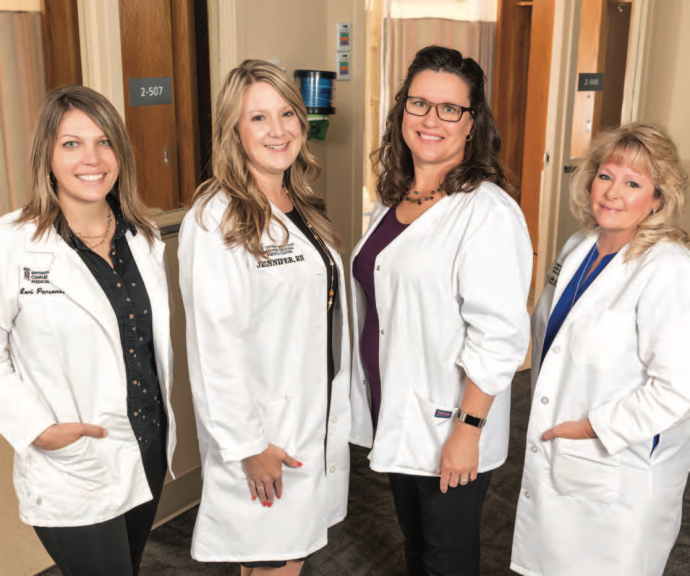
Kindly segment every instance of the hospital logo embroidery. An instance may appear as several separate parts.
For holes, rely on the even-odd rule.
[[[452,417],[452,413],[453,412],[444,410],[438,409],[436,409],[435,413],[435,417],[438,418],[448,419]]]
[[[27,295],[48,295],[63,294],[66,293],[62,290],[49,286],[44,287],[40,285],[44,285],[50,284],[48,270],[34,270],[27,266],[23,266],[23,280],[31,284],[31,288],[20,287],[20,294]],[[34,288],[33,285],[39,285],[38,287]]]

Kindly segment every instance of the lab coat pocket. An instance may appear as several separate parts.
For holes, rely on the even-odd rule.
[[[636,344],[630,341],[630,336],[636,334],[635,319],[634,314],[611,311],[607,311],[602,314],[592,314],[579,321],[573,327],[570,349],[573,359],[580,363],[606,369],[616,368],[621,357],[632,344],[633,348]]]
[[[610,504],[619,500],[622,494],[622,480],[620,463],[617,457],[609,455],[603,445],[598,439],[576,440],[560,438],[554,438],[551,474],[554,488],[561,496],[582,500]]]
[[[84,436],[75,442],[58,450],[48,451],[36,449],[31,459],[31,464],[28,468],[26,476],[30,478],[30,484],[47,493],[54,493],[59,492],[67,498],[72,497],[83,497],[85,492],[100,490],[109,480],[111,476],[101,460],[92,443],[102,441]]]
[[[452,431],[458,408],[434,403],[422,398],[414,391],[410,391],[408,397],[403,430],[401,442],[396,461],[398,466],[431,474],[437,474],[440,463],[441,452]]]

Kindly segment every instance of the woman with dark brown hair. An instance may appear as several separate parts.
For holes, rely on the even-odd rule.
[[[51,91],[44,100],[33,136],[31,158],[32,189],[27,206],[0,219],[0,433],[16,450],[14,478],[21,520],[31,525],[63,574],[73,576],[132,576],[138,574],[145,544],[152,526],[175,445],[175,429],[170,402],[172,362],[167,281],[163,254],[164,246],[137,195],[132,148],[122,119],[107,98],[84,86],[65,86]]]
[[[484,94],[485,75],[476,62],[451,49],[433,46],[418,51],[389,115],[379,155],[378,202],[373,212],[369,231],[353,251],[354,355],[351,399],[353,407],[353,443],[373,448],[369,457],[374,470],[388,473],[404,540],[409,575],[475,575],[479,573],[479,518],[492,470],[504,463],[507,455],[511,381],[527,350],[530,329],[526,306],[531,274],[532,252],[525,222],[518,206],[503,189],[509,188],[498,155],[501,141]]]

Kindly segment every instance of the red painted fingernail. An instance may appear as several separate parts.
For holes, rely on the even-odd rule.
[[[302,467],[303,465],[303,463],[298,461],[297,463],[298,467]]]
[[[262,502],[262,506],[265,507],[266,507],[267,503],[266,505],[266,502]]]
[[[255,501],[256,500],[256,496],[252,496],[252,500]]]
[[[272,506],[272,502],[270,502],[266,505],[270,508]]]
[[[276,495],[278,499],[281,499],[281,496],[280,495]]]

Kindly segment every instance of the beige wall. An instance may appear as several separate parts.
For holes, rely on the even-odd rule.
[[[351,22],[353,31],[352,80],[336,82],[336,114],[330,117],[330,126],[324,142],[310,141],[310,148],[324,164],[321,177],[314,187],[315,192],[327,200],[329,213],[343,235],[346,263],[353,246],[361,236],[362,162],[364,111],[364,68],[365,0],[295,0],[288,2],[281,0],[237,0],[237,61],[252,58],[279,60],[291,79],[295,69],[311,69],[335,71],[335,31],[337,22]]]
[[[686,171],[690,171],[690,76],[688,75],[687,64],[690,57],[690,2],[686,0],[652,0],[648,14],[645,43],[645,53],[640,86],[640,100],[638,117],[640,121],[657,123],[666,129],[678,147],[679,155]],[[686,230],[690,230],[690,201],[687,201],[684,213],[684,223]]]

